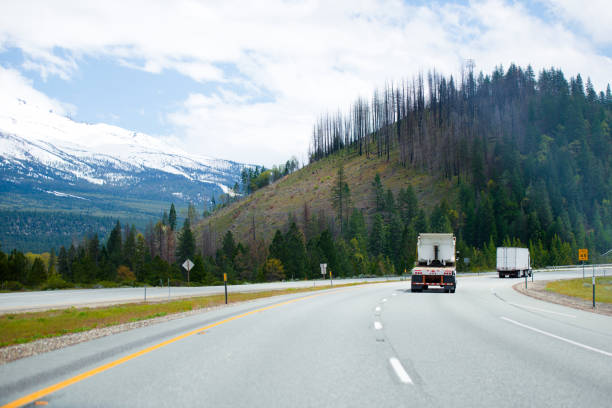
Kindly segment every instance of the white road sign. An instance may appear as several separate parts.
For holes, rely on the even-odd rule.
[[[182,265],[182,267],[189,271],[193,268],[194,264],[190,259],[187,259]]]
[[[321,270],[321,274],[323,275],[327,274],[326,273],[327,264],[320,264]]]

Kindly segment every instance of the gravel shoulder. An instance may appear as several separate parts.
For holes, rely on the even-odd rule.
[[[213,310],[230,306],[234,306],[240,303],[252,302],[261,299],[255,299],[242,302],[234,302],[229,305],[222,305],[198,309],[139,321],[120,324],[102,328],[97,328],[90,330],[77,333],[72,333],[54,337],[44,338],[27,343],[8,346],[0,349],[0,365],[16,360],[44,353],[76,344],[134,329],[148,326],[193,315],[207,312]]]
[[[596,307],[594,310],[592,306],[592,301],[548,291],[546,289],[546,284],[553,281],[551,280],[546,281],[528,282],[528,288],[525,290],[524,282],[518,283],[513,285],[513,289],[522,294],[541,300],[562,305],[589,312],[612,316],[612,304],[602,303],[596,303]]]

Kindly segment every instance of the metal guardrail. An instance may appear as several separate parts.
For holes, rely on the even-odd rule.
[[[564,265],[550,266],[546,266],[542,269],[551,269],[555,270],[562,269],[574,269],[583,268],[582,264],[578,265]],[[589,264],[585,264],[584,267],[587,268],[591,268],[594,266],[593,265],[597,268],[607,268],[612,267],[612,264]]]

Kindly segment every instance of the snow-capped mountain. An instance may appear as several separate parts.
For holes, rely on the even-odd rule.
[[[0,205],[11,193],[33,195],[40,197],[51,197],[82,201],[134,199],[158,202],[187,202],[202,203],[223,193],[231,193],[230,188],[240,180],[240,173],[245,166],[239,163],[190,154],[159,139],[148,135],[105,124],[88,124],[76,122],[55,112],[47,106],[43,106],[18,98],[8,99],[4,97],[0,112]]]

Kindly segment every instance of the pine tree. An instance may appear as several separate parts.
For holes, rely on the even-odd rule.
[[[58,272],[63,279],[67,281],[71,281],[72,279],[70,272],[70,266],[68,258],[68,254],[64,246],[61,246],[58,258]]]
[[[334,185],[332,188],[332,205],[336,212],[340,225],[340,232],[343,233],[343,226],[345,223],[344,218],[348,216],[348,210],[350,203],[350,190],[345,177],[343,165],[338,168],[337,177]]]
[[[122,235],[121,224],[117,219],[115,226],[111,232],[107,242],[106,246],[110,260],[113,264],[115,268],[121,263],[122,259],[123,246],[122,239]]]
[[[375,207],[378,212],[383,212],[385,203],[384,195],[384,191],[380,177],[381,176],[376,172],[375,178],[372,184],[374,191]]]
[[[31,286],[38,286],[46,280],[46,274],[45,267],[44,263],[40,257],[36,257],[28,274],[28,284]]]
[[[168,220],[168,226],[169,224],[171,230],[174,231],[176,227],[177,217],[176,210],[174,204],[175,203],[172,203],[170,209]]]
[[[377,256],[383,252],[385,243],[385,228],[383,220],[381,214],[376,214],[372,225],[370,234],[369,245],[370,251],[373,256]]]
[[[303,233],[298,228],[295,222],[292,222],[285,236],[285,257],[280,259],[282,260],[284,266],[286,275],[292,279],[301,279],[305,276],[306,256],[305,241]]]
[[[269,258],[284,259],[286,258],[285,253],[286,253],[285,240],[283,235],[280,230],[276,230],[275,234],[271,243],[269,250]]]
[[[183,263],[187,259],[193,260],[195,255],[195,240],[192,231],[191,231],[189,218],[186,218],[178,239],[177,258],[179,263]]]
[[[136,237],[136,242],[133,261],[133,269],[136,275],[136,279],[140,282],[144,282],[145,278],[145,266],[147,262],[147,245],[145,239],[143,235],[139,233]]]

